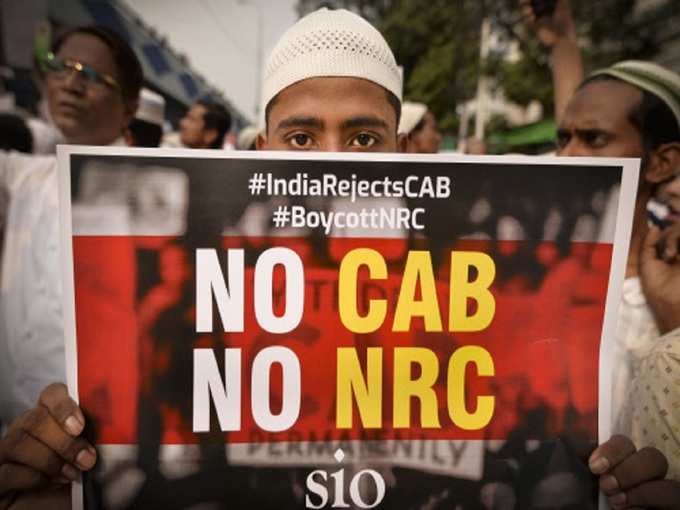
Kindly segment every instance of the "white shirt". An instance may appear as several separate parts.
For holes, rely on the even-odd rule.
[[[15,153],[0,152],[0,187],[8,192],[9,202],[6,214],[2,261],[0,272],[0,420],[8,423],[35,404],[41,390],[52,382],[65,382],[65,369],[59,240],[57,176],[57,162],[55,156],[32,156]]]
[[[638,276],[624,280],[622,292],[622,299],[619,309],[617,331],[615,346],[613,353],[612,408],[612,423],[616,431],[625,405],[629,401],[630,395],[631,382],[639,370],[640,363],[650,352],[660,337],[660,333],[651,310],[648,305],[642,289],[641,282]]]

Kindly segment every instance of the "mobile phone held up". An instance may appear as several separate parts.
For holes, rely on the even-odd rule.
[[[536,18],[537,19],[548,17],[552,17],[555,10],[556,6],[558,0],[531,0],[531,7]]]

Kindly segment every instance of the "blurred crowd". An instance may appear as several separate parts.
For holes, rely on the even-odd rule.
[[[263,123],[233,132],[231,115],[224,105],[206,98],[189,105],[175,132],[167,123],[164,97],[149,87],[134,49],[115,30],[102,26],[73,27],[55,36],[48,51],[36,54],[35,81],[44,97],[35,113],[8,108],[0,114],[0,392],[0,422],[4,426],[0,452],[0,508],[12,508],[15,503],[41,509],[43,489],[70,482],[95,465],[98,453],[82,436],[87,419],[63,387],[64,375],[56,159],[57,144],[231,150],[289,150],[439,153],[443,142],[437,120],[426,104],[402,99],[403,79],[388,44],[370,23],[346,11],[319,10],[305,17],[284,34],[269,59],[263,77]],[[526,415],[507,417],[505,456],[489,449],[484,483],[471,487],[459,481],[428,480],[415,508],[438,508],[464,503],[463,509],[592,508],[593,474],[613,507],[680,508],[680,223],[680,75],[653,62],[625,60],[588,74],[584,71],[576,26],[567,0],[559,0],[546,9],[542,2],[523,2],[518,6],[551,60],[557,130],[554,153],[558,156],[629,157],[641,159],[641,170],[635,203],[633,224],[612,363],[611,417],[613,436],[591,452],[571,436],[548,449],[527,450],[527,430],[532,419],[548,429],[554,407],[527,404],[539,390],[517,381],[495,391],[521,402]],[[498,244],[499,288],[505,300],[517,295],[566,299],[575,310],[603,299],[587,280],[602,276],[602,253],[586,247],[591,243],[613,241],[617,187],[595,175],[577,182],[569,189],[552,190],[535,199],[508,186],[485,184],[465,199],[464,216],[434,227],[437,232],[456,230],[452,237],[477,240],[528,241],[518,249]],[[162,276],[138,294],[149,352],[142,353],[153,366],[154,347],[190,331],[184,285],[189,268],[173,282]],[[140,401],[140,426],[149,436],[137,462],[148,478],[160,478],[158,453],[164,418],[156,394],[142,387]],[[557,406],[560,425],[582,433],[594,411],[576,413],[573,397]],[[150,249],[160,275],[164,261],[188,259],[180,242]],[[461,142],[462,157],[486,154],[486,141],[472,137]],[[506,459],[529,459],[547,467],[550,476],[542,477]],[[410,473],[401,473],[400,488],[422,483]],[[447,484],[475,494],[458,501]],[[496,327],[514,328],[514,317],[505,317]],[[258,484],[257,476],[240,473],[244,484]],[[294,479],[290,484],[291,500],[300,503]],[[570,339],[569,324],[561,324],[560,335]],[[203,443],[198,446],[205,457],[215,457]],[[568,284],[576,279],[583,282],[577,290]],[[322,49],[335,57],[315,57]],[[174,296],[171,306],[163,306],[168,295]],[[553,205],[549,211],[540,208],[547,200]],[[336,34],[349,34],[339,43]],[[274,205],[257,203],[258,210]]]

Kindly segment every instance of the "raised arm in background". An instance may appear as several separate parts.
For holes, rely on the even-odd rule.
[[[552,74],[554,89],[554,105],[556,122],[559,124],[568,102],[584,78],[583,64],[580,49],[578,45],[576,26],[572,14],[569,0],[558,0],[552,14],[537,17],[534,11],[530,0],[522,0],[521,4],[525,18],[529,20],[531,26],[540,42],[550,50]]]

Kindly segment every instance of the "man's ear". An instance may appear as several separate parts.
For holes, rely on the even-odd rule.
[[[680,166],[680,142],[671,142],[660,146],[653,151],[648,162],[644,177],[646,181],[653,184],[657,184],[666,181],[675,176]]]
[[[212,147],[214,142],[217,140],[218,134],[217,129],[205,129],[202,136],[203,140],[203,147]]]
[[[264,131],[261,131],[257,136],[255,142],[256,150],[260,151],[265,150],[267,150],[267,140],[266,135]]]
[[[132,147],[134,146],[134,139],[131,132],[129,128],[126,128],[123,133],[123,137],[127,146]]]
[[[406,134],[398,134],[397,137],[397,152],[402,153],[406,153],[408,150],[408,135]]]

